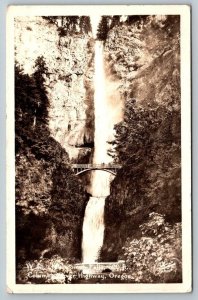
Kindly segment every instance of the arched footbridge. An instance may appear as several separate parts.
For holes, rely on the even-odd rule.
[[[117,164],[107,164],[103,163],[101,164],[74,164],[71,166],[74,171],[76,175],[79,175],[88,171],[99,170],[108,172],[116,176],[117,170],[121,168],[121,165]]]

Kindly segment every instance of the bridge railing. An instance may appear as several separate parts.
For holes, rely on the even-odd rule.
[[[72,164],[72,168],[77,169],[117,169],[121,168],[121,165],[117,164],[107,164],[103,163],[101,164]]]

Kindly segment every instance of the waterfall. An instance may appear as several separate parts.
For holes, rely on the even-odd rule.
[[[105,75],[104,58],[104,47],[102,41],[95,40],[95,53],[94,64],[95,68],[94,79],[94,98],[95,120],[94,149],[93,164],[108,164],[113,161],[112,157],[108,155],[108,150],[113,147],[107,143],[112,140],[114,136],[114,124],[120,121],[121,111],[120,99],[114,85],[111,93],[112,83],[108,82]],[[83,227],[82,252],[82,259],[83,263],[92,263],[97,261],[100,250],[103,244],[104,230],[104,213],[105,199],[110,193],[110,183],[115,176],[105,171],[96,170],[91,173],[91,196],[86,206]],[[96,25],[93,21],[92,25],[93,31],[93,36],[96,37]]]
[[[91,193],[93,197],[90,197],[85,212],[83,227],[83,240],[82,245],[83,263],[91,263],[96,261],[103,243],[104,229],[104,213],[105,199],[109,194],[110,182],[112,175],[104,171],[92,171],[91,184]],[[94,96],[95,118],[95,126],[94,145],[95,145],[93,161],[94,164],[110,163],[112,159],[107,153],[109,146],[107,142],[109,138],[109,126],[108,103],[106,98],[105,77],[103,55],[103,43],[100,41],[95,41],[95,68],[94,85],[95,91]]]

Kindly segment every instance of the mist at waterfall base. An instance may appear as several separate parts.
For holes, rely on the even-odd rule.
[[[114,89],[114,98],[109,91],[108,86],[112,86],[108,81],[105,74],[104,55],[104,49],[103,42],[96,40],[95,43],[95,58],[94,63],[95,67],[94,82],[94,90],[95,126],[94,143],[95,147],[94,149],[93,164],[108,164],[113,162],[113,158],[108,155],[108,150],[112,149],[112,146],[107,142],[113,140],[114,136],[114,125],[120,121],[121,121],[122,111],[122,106],[117,91]],[[114,175],[105,171],[95,170],[97,171],[92,171],[90,191],[91,196],[86,207],[83,225],[82,256],[82,263],[95,263],[98,259],[100,250],[103,244],[104,230],[104,215],[105,199],[110,193],[110,183],[113,179]]]

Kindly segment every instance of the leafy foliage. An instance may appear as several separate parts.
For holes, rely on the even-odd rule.
[[[171,282],[181,282],[182,280],[181,276],[182,272],[181,265],[182,265],[181,246],[181,224],[178,223],[171,225],[165,221],[163,216],[155,213],[150,213],[148,222],[141,224],[140,229],[143,236],[138,239],[131,239],[129,238],[123,248],[125,258],[129,274],[131,275],[131,279],[135,282],[144,282],[152,283],[156,282],[160,283]]]
[[[15,121],[16,143],[16,241],[17,263],[22,263],[28,259],[33,259],[45,256],[49,257],[55,253],[58,253],[71,260],[74,258],[80,258],[81,228],[81,223],[84,213],[84,208],[87,197],[83,187],[72,172],[69,166],[69,159],[65,150],[50,136],[50,132],[48,128],[48,112],[49,102],[47,93],[45,87],[45,82],[44,75],[48,76],[48,71],[43,57],[38,57],[35,63],[35,71],[32,76],[26,75],[20,67],[16,63],[15,76]],[[65,249],[67,244],[67,252]]]
[[[113,213],[110,217],[110,220],[118,207],[118,216],[122,219],[127,218],[127,213],[131,212],[140,205],[144,205],[147,207],[155,208],[158,212],[165,213],[167,218],[180,221],[181,212],[180,203],[180,114],[176,111],[170,111],[166,106],[156,105],[147,108],[136,104],[134,99],[126,102],[125,112],[123,121],[115,127],[117,132],[116,136],[115,149],[118,154],[119,161],[123,167],[119,172],[112,186],[112,197],[116,197],[116,185],[119,189],[119,193],[121,193],[121,197],[118,201],[114,201]],[[124,193],[120,190],[119,183],[122,182]],[[123,209],[119,209],[121,205]],[[120,179],[125,177],[125,180]]]

